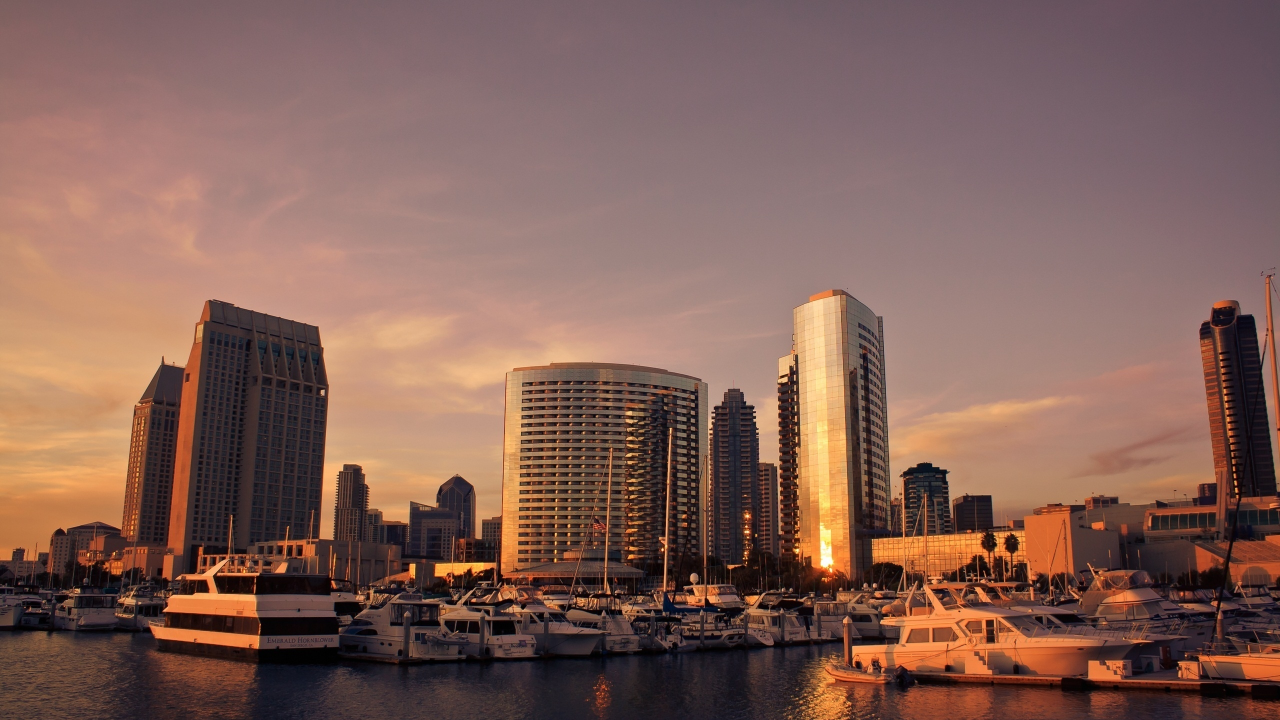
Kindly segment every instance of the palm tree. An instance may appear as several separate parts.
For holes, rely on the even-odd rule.
[[[1008,533],[1004,539],[1003,544],[1004,549],[1009,555],[1009,567],[1011,573],[1014,567],[1013,562],[1013,557],[1017,552],[1020,546],[1019,538],[1013,533]]]
[[[988,555],[988,566],[992,566],[992,555],[998,546],[996,537],[992,531],[988,530],[983,534],[981,541],[981,546]]]

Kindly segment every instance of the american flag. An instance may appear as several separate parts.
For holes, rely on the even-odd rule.
[[[594,531],[603,532],[606,530],[604,523],[597,518],[593,518],[593,523],[592,527]]]

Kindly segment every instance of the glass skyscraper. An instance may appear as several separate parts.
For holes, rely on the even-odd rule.
[[[163,545],[167,542],[175,451],[184,371],[180,366],[161,364],[134,409],[133,421],[122,527],[122,533],[126,540],[144,545]]]
[[[713,409],[710,442],[711,446],[707,514],[708,552],[727,564],[737,564],[745,561],[750,552],[761,544],[761,518],[766,511],[762,508],[758,478],[759,468],[759,438],[754,406],[747,404],[741,389],[731,388],[725,392],[723,402]]]
[[[798,428],[798,535],[799,555],[822,567],[842,571],[856,581],[872,565],[871,537],[887,530],[889,497],[887,409],[883,344],[883,320],[843,290],[831,290],[814,295],[806,303],[794,309],[794,355]]]

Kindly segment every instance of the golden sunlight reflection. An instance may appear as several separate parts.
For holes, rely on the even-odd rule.
[[[606,717],[606,712],[611,703],[611,685],[602,674],[597,680],[593,689],[592,704],[592,708],[594,716],[600,718]]]

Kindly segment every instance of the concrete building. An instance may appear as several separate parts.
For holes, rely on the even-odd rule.
[[[384,519],[381,524],[380,533],[380,539],[387,544],[392,544],[405,549],[409,539],[408,522],[386,520]]]
[[[778,556],[795,559],[798,548],[797,541],[799,501],[799,426],[798,377],[795,352],[780,358],[777,383],[779,448],[778,477]]]
[[[555,363],[546,366],[517,368],[507,374],[503,469],[501,566],[504,572],[561,559],[565,552],[578,549],[591,531],[593,519],[609,519],[610,550],[619,549],[624,562],[639,565],[663,562],[662,540],[669,524],[671,558],[700,555],[702,489],[700,477],[708,428],[707,385],[697,378],[656,368],[602,363]],[[607,494],[610,474],[613,494]]]
[[[777,557],[780,551],[779,480],[777,465],[773,463],[762,462],[757,465],[757,490],[759,497],[757,549]]]
[[[441,485],[437,493],[437,507],[450,510],[458,516],[458,526],[456,532],[456,538],[476,538],[476,495],[473,486],[459,475],[455,475]]]
[[[318,538],[329,385],[318,328],[211,299],[206,302],[195,328],[193,346],[184,370],[168,544],[173,550],[169,577],[194,569],[195,558],[205,546],[225,552],[229,542],[236,549],[277,537]]]
[[[47,571],[52,575],[62,577],[68,575],[71,569],[71,560],[72,556],[71,541],[65,530],[59,528],[51,535],[48,554]]]
[[[758,485],[759,461],[759,434],[755,419],[755,407],[747,403],[741,389],[731,388],[725,392],[723,402],[713,408],[711,424],[707,505],[706,509],[708,552],[727,564],[742,564],[761,539],[760,523],[761,503]]]
[[[797,390],[798,438],[798,553],[816,566],[842,571],[855,580],[870,568],[872,557],[871,537],[887,532],[890,491],[888,471],[889,448],[882,319],[843,290],[831,290],[814,295],[793,310],[795,379]]]
[[[927,533],[931,535],[950,534],[954,529],[951,516],[951,507],[947,477],[948,471],[934,466],[930,463],[920,463],[903,472],[904,498],[906,513],[906,534],[910,536],[925,534],[927,521]]]
[[[1213,304],[1210,318],[1201,325],[1199,333],[1215,471],[1218,485],[1219,517],[1225,517],[1225,501],[1240,495],[1247,497],[1271,496],[1277,493],[1275,465],[1273,459],[1257,331],[1253,316],[1242,314],[1238,301],[1228,300]]]
[[[986,530],[995,526],[994,522],[992,504],[992,495],[974,495],[966,494],[952,501],[952,519],[956,532],[974,532]]]
[[[409,516],[409,539],[405,556],[447,562],[452,562],[458,529],[458,514],[454,511],[411,501]]]
[[[1031,577],[1041,574],[1052,577],[1065,573],[1079,580],[1090,568],[1121,568],[1121,555],[1120,531],[1105,529],[1105,524],[1095,529],[1084,506],[1054,505],[1037,509],[1034,514],[1024,518],[1025,545]]]
[[[336,497],[334,512],[334,539],[339,542],[368,540],[369,488],[361,465],[354,464],[344,464],[341,471],[337,474]]]
[[[500,557],[502,528],[502,517],[498,516],[493,518],[482,520],[481,525],[481,538],[492,545],[495,550],[495,560]]]
[[[182,367],[162,363],[134,407],[122,524],[122,535],[131,543],[163,546],[167,543],[175,459],[184,371]]]

